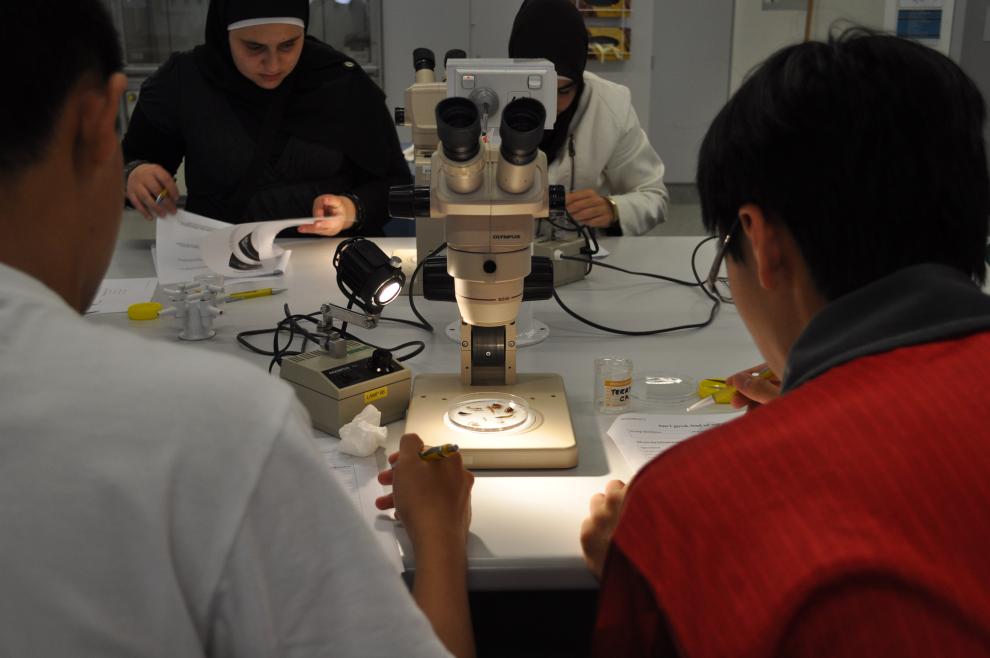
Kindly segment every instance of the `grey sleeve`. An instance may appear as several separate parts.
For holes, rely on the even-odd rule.
[[[355,506],[329,472],[315,446],[304,412],[293,408],[262,471],[239,528],[214,595],[206,641],[209,655],[219,658],[341,656],[369,657],[384,656],[449,656],[398,575],[394,572]]]

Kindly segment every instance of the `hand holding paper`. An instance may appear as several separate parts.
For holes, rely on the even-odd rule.
[[[313,213],[315,221],[311,224],[300,225],[298,229],[300,233],[319,235],[329,237],[334,236],[351,227],[356,220],[357,210],[352,200],[345,196],[327,194],[319,196],[314,200]]]

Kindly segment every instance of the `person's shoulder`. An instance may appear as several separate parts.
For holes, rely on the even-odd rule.
[[[359,62],[328,44],[310,36],[306,40],[305,63],[306,71],[303,82],[305,86],[321,87],[332,86],[342,82],[348,85],[352,91],[384,98],[384,93],[366,72]]]
[[[124,409],[135,422],[147,419],[150,433],[160,432],[176,438],[192,434],[193,440],[216,443],[253,441],[267,444],[281,433],[294,407],[295,396],[290,386],[276,377],[266,374],[261,364],[254,364],[245,359],[212,351],[205,345],[174,344],[144,338],[116,328],[109,329],[82,322],[77,331],[77,339],[87,346],[86,356],[74,365],[78,369],[101,373],[101,388],[88,394],[94,406]],[[166,416],[173,427],[154,428]]]
[[[141,88],[142,93],[163,87],[181,84],[181,80],[197,70],[193,51],[172,52],[167,59],[150,75],[143,82]]]
[[[631,105],[631,93],[628,87],[608,80],[586,70],[584,77],[586,86],[591,92],[592,100],[604,106],[616,117],[625,117]]]
[[[120,330],[115,340],[116,346],[131,358],[148,363],[169,364],[144,375],[153,378],[160,389],[189,389],[202,392],[219,401],[226,398],[271,399],[291,396],[291,391],[277,378],[266,374],[259,364],[253,364],[245,359],[184,344],[174,344],[142,338]]]

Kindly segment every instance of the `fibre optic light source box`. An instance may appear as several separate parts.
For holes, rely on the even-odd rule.
[[[587,245],[582,236],[578,238],[536,241],[533,245],[533,255],[550,258],[553,264],[553,283],[554,289],[585,278],[589,265],[585,262],[580,262],[572,260],[554,260],[554,253],[559,249],[564,256],[587,259],[591,257],[582,253],[582,249]]]
[[[346,357],[335,358],[320,349],[293,356],[283,357],[279,375],[294,388],[299,399],[309,412],[314,427],[337,437],[341,426],[349,422],[368,404],[372,404],[382,412],[382,426],[403,418],[409,403],[411,386],[411,375],[409,370],[390,357],[387,363],[377,363],[372,359],[375,349],[356,341],[348,341]]]

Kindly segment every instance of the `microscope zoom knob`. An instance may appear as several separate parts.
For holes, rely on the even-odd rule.
[[[426,218],[430,216],[430,186],[401,185],[391,187],[388,196],[388,208],[389,216],[393,218],[413,220],[417,218]]]
[[[405,111],[404,107],[394,107],[394,121],[396,126],[404,126],[405,122]]]

